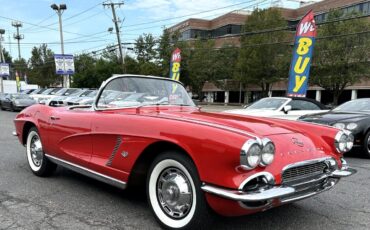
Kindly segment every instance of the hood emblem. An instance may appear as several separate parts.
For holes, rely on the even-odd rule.
[[[292,143],[300,147],[303,147],[304,145],[303,141],[300,141],[300,140],[296,138],[292,138]]]

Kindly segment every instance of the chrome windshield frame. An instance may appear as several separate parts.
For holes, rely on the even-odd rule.
[[[108,84],[109,83],[114,80],[121,78],[125,78],[132,77],[138,78],[157,79],[162,80],[171,81],[175,83],[182,85],[180,86],[185,86],[179,81],[173,80],[173,79],[155,76],[147,75],[124,74],[123,74],[119,74],[121,75],[114,75],[102,83],[101,87],[99,89],[98,93],[92,106],[95,111],[115,110],[123,109],[128,108],[135,108],[140,107],[140,105],[130,106],[115,108],[98,108],[98,102],[100,98],[103,91]]]

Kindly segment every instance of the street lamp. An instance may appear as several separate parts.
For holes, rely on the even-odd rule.
[[[2,37],[4,33],[5,35],[5,31],[4,29],[0,29],[0,63],[4,62],[5,64],[5,59],[4,57],[2,45],[3,37]]]
[[[5,64],[5,60],[3,52],[2,43],[3,37],[2,37],[4,33],[5,35],[5,31],[4,29],[0,29],[0,63],[4,62]],[[0,76],[0,92],[2,93],[4,92],[3,81],[3,76]]]
[[[63,11],[67,9],[66,4],[62,4],[58,5],[57,4],[53,4],[52,3],[51,8],[57,12],[59,19],[60,38],[61,42],[61,51],[63,56],[64,54],[64,46],[63,37],[62,20],[62,15]],[[69,76],[67,75],[63,75],[63,86],[67,88],[69,88]]]

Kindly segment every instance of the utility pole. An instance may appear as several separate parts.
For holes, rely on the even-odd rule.
[[[20,42],[20,40],[24,39],[24,35],[23,34],[19,34],[19,28],[22,27],[22,23],[18,21],[12,21],[12,26],[15,27],[16,27],[17,33],[16,32],[13,36],[15,40],[16,38],[18,45],[18,59],[21,60]]]
[[[103,3],[103,6],[109,8],[113,9],[112,10],[113,17],[113,21],[115,25],[115,27],[117,38],[119,49],[120,56],[120,60],[123,66],[124,66],[124,55],[123,53],[121,41],[120,34],[119,25],[118,27],[119,20],[117,20],[115,9],[116,6],[119,7],[124,4],[123,0],[122,2],[114,3],[113,2],[109,3]]]
[[[61,43],[61,52],[63,56],[64,54],[64,42],[63,37],[62,20],[62,14],[67,8],[65,4],[60,4],[59,6],[55,4],[53,4],[52,3],[51,8],[57,12],[59,20],[60,37]],[[63,82],[62,86],[68,88],[70,87],[69,76],[70,75],[63,75]]]
[[[5,30],[4,29],[0,29],[0,54],[1,52],[0,59],[0,63],[5,63],[5,60],[3,52],[2,43],[3,38],[2,36],[5,32]],[[0,76],[0,92],[2,93],[4,92],[3,81],[3,76]]]

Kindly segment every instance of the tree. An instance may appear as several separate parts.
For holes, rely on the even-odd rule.
[[[202,95],[202,90],[203,86],[206,81],[210,81],[215,83],[219,83],[219,80],[223,80],[227,78],[231,75],[225,74],[226,69],[224,61],[222,55],[225,55],[220,51],[215,49],[215,42],[212,40],[198,40],[193,43],[188,62],[188,70],[190,83],[192,90],[200,96]]]
[[[5,48],[3,48],[3,53],[5,61],[5,63],[12,63],[12,58],[8,51],[5,50]]]
[[[243,30],[246,34],[241,41],[241,47],[238,59],[237,67],[235,73],[235,78],[245,85],[248,84],[255,84],[261,87],[263,96],[267,96],[272,87],[273,84],[288,76],[289,60],[291,49],[286,42],[288,36],[288,32],[280,31],[261,33],[252,33],[254,32],[283,27],[287,26],[287,22],[282,16],[279,10],[272,8],[263,10],[257,9],[248,17]]]
[[[151,62],[155,61],[157,59],[156,42],[152,34],[145,34],[145,32],[142,36],[141,34],[137,40],[136,38],[135,48],[135,52],[137,56],[137,59],[140,63]]]
[[[152,35],[150,34],[142,34],[144,35],[140,35],[138,39],[136,39],[135,48],[135,53],[136,53],[139,66],[139,72],[140,74],[149,75],[160,75],[161,73],[161,69],[158,62],[158,57],[156,45],[156,41]]]
[[[367,19],[353,19],[351,20],[339,20],[335,22],[326,24],[321,26],[318,31],[318,40],[315,48],[315,52],[313,62],[313,68],[311,82],[318,85],[327,90],[331,91],[333,94],[333,104],[337,105],[339,97],[345,88],[357,82],[361,79],[369,76],[369,61],[370,39],[367,33],[360,33],[370,29]],[[329,12],[328,21],[339,19],[344,16],[342,11],[337,10]],[[347,17],[351,15],[344,15]]]
[[[13,62],[12,67],[13,65],[14,72],[18,72],[19,76],[23,76],[28,75],[29,71],[29,69],[27,63],[25,59],[21,58],[22,59],[17,59]]]
[[[86,87],[91,88],[95,88],[99,87],[100,83],[100,80],[96,73],[96,59],[91,56],[87,54],[82,54],[74,57],[75,67],[75,73],[73,76],[73,87],[77,87],[82,88]]]
[[[30,67],[30,74],[29,78],[31,83],[36,84],[42,87],[49,87],[58,84],[60,84],[62,80],[62,76],[56,75],[55,72],[54,53],[49,49],[48,49],[46,44],[43,44],[38,47],[34,47],[32,50],[32,55],[29,61]]]
[[[159,61],[161,62],[162,76],[166,76],[165,77],[169,76],[169,72],[171,55],[173,51],[174,48],[173,43],[171,45],[171,39],[169,31],[165,29],[159,40],[159,47],[158,51]]]

